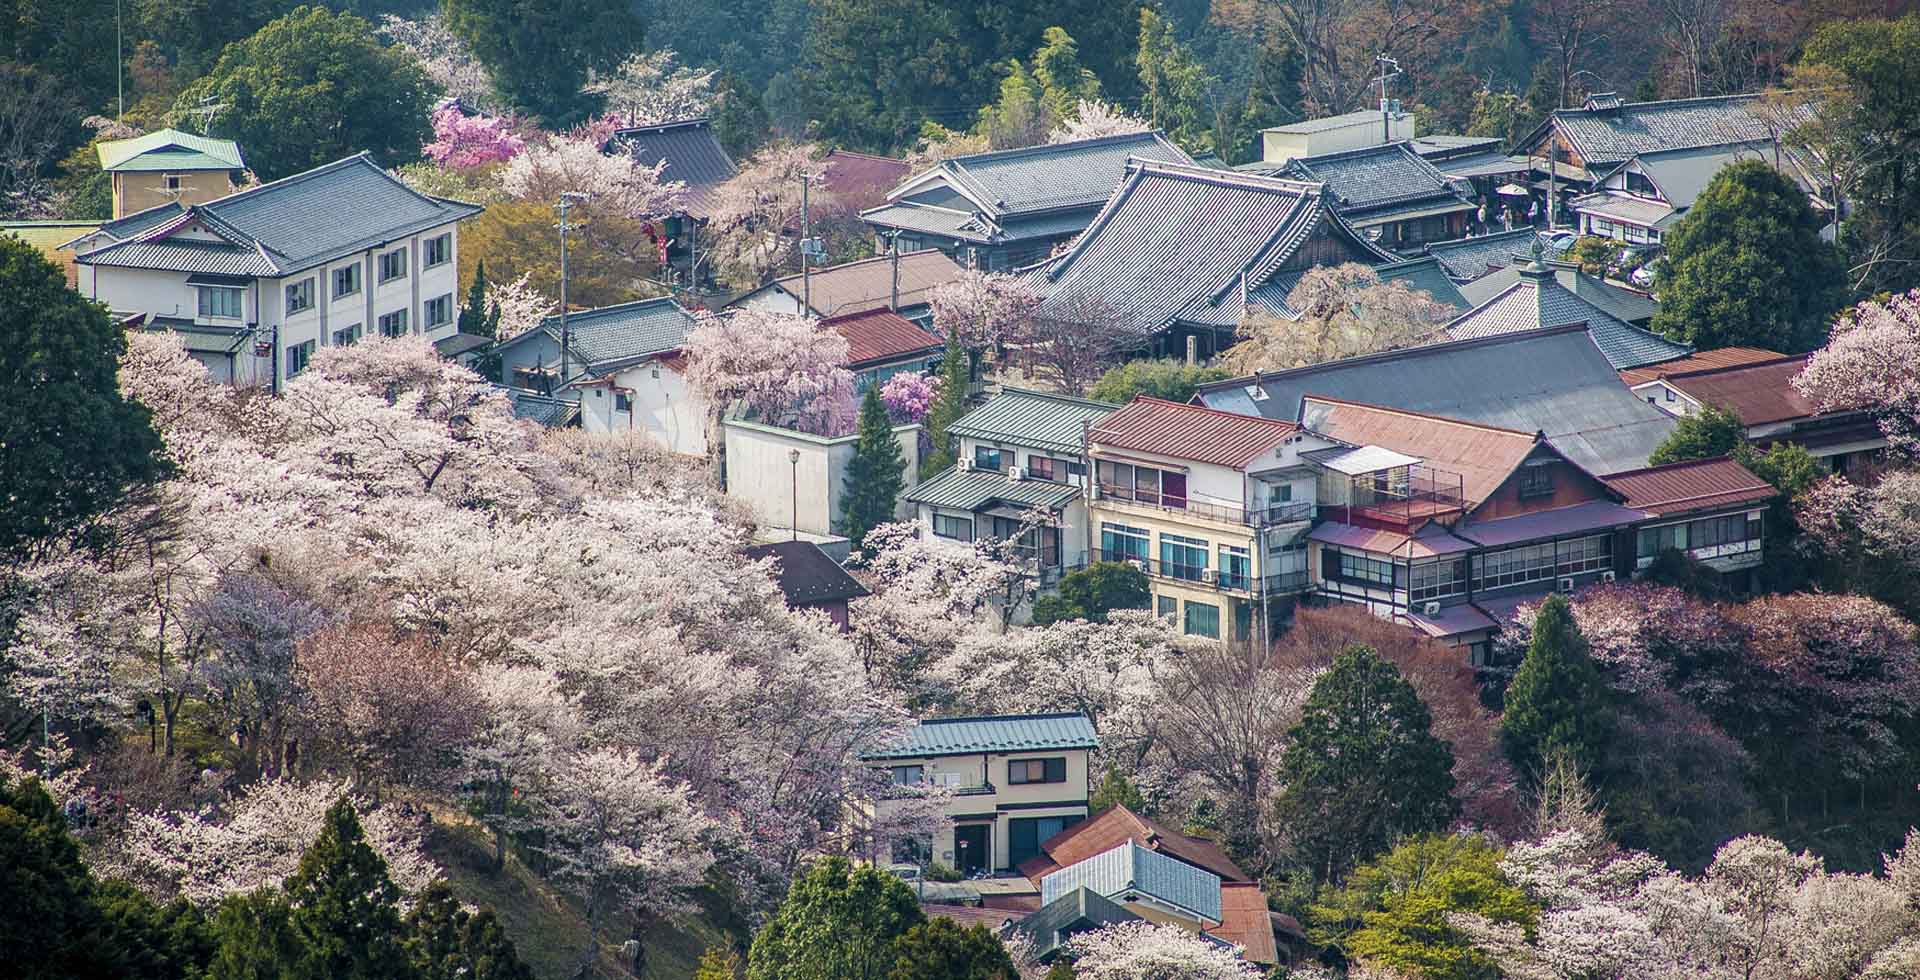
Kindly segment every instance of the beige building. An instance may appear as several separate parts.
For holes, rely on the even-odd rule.
[[[921,720],[895,746],[866,756],[868,763],[888,769],[893,785],[906,789],[930,785],[949,793],[945,821],[929,840],[892,843],[891,860],[910,864],[936,860],[967,873],[1013,871],[1020,863],[1043,853],[1040,844],[1087,818],[1090,789],[1088,758],[1099,742],[1089,719],[1079,713],[934,719]],[[874,804],[881,815],[900,802],[883,799]]]
[[[99,143],[97,149],[102,170],[112,175],[113,219],[167,204],[186,206],[210,202],[234,192],[246,166],[236,142],[165,129],[138,137]]]

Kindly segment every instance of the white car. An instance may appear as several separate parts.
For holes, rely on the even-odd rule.
[[[1552,247],[1561,252],[1565,252],[1572,247],[1579,237],[1570,231],[1555,231],[1544,234],[1545,239]]]
[[[1663,264],[1660,260],[1656,260],[1640,267],[1632,272],[1629,278],[1634,285],[1644,288],[1651,288],[1657,273],[1657,267]]]
[[[914,864],[889,864],[887,871],[902,880],[911,883],[919,880],[921,876],[921,869]]]

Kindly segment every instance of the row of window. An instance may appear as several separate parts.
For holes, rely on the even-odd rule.
[[[1761,515],[1736,514],[1701,519],[1684,523],[1644,528],[1638,532],[1637,558],[1651,558],[1666,550],[1686,551],[1760,539],[1762,535]]]
[[[1188,481],[1185,473],[1102,460],[1097,463],[1097,474],[1103,493],[1118,499],[1135,501],[1175,509],[1185,509],[1188,501]]]
[[[1249,549],[1244,546],[1222,543],[1218,545],[1213,566],[1209,565],[1210,542],[1206,539],[1161,532],[1157,573],[1167,577],[1198,581],[1210,566],[1217,570],[1221,584],[1230,588],[1249,588],[1251,579],[1251,561]],[[1152,534],[1148,529],[1110,522],[1102,522],[1101,553],[1106,560],[1148,560]]]
[[[983,517],[978,520],[991,521],[990,526],[978,530],[995,538],[1005,540],[1014,539],[1015,549],[1028,558],[1035,559],[1044,567],[1055,568],[1062,564],[1061,542],[1058,527],[1030,528],[1022,535],[1022,521],[1001,517]],[[973,542],[976,536],[976,518],[936,513],[932,517],[932,532],[937,536],[961,542]]]
[[[1065,756],[1008,761],[1006,780],[1008,785],[1063,783],[1067,781]],[[916,764],[890,767],[891,784],[904,786],[928,784],[952,786],[959,785],[959,774],[934,774],[934,779],[930,781],[923,765]]]
[[[1481,553],[1473,558],[1471,582],[1475,590],[1486,590],[1604,570],[1612,567],[1612,536],[1598,535],[1582,538],[1528,545]],[[1410,601],[1419,602],[1463,594],[1466,590],[1468,563],[1465,558],[1445,558],[1407,564],[1328,547],[1322,550],[1323,574],[1325,578],[1390,589],[1408,589]]]
[[[1027,458],[1027,474],[1036,479],[1064,482],[1070,477],[1084,477],[1086,473],[1085,463],[1078,461],[1030,454]],[[1005,472],[1016,463],[1017,455],[1013,450],[1003,450],[993,446],[975,445],[974,465],[976,469]]]
[[[285,286],[285,313],[290,316],[312,308],[316,300],[316,278],[309,277]],[[379,282],[383,284],[407,277],[407,248],[403,246],[380,254],[378,258]],[[359,293],[361,286],[361,269],[358,262],[337,268],[332,273],[333,300],[338,300]],[[434,268],[451,260],[452,252],[451,234],[447,233],[428,240],[424,244],[424,268]],[[238,288],[223,290],[231,294],[231,313],[207,312],[203,289],[202,315],[239,317]],[[229,297],[222,297],[220,303],[226,303]]]
[[[1183,603],[1175,596],[1161,595],[1156,598],[1156,616],[1169,621],[1179,619],[1183,634],[1214,639],[1221,638],[1220,607],[1216,604],[1188,600]]]

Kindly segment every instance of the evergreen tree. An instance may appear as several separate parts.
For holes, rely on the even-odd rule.
[[[492,72],[498,93],[519,109],[539,117],[549,129],[560,129],[584,119],[594,108],[597,100],[582,93],[588,70],[609,71],[626,55],[639,49],[645,32],[636,4],[596,2],[592,0],[446,0],[444,7],[448,25]]]
[[[1544,756],[1556,750],[1565,751],[1573,763],[1588,772],[1599,771],[1607,741],[1613,730],[1613,708],[1608,689],[1572,616],[1571,608],[1564,595],[1550,595],[1536,614],[1526,656],[1509,685],[1500,724],[1502,743],[1509,757],[1523,774],[1538,773]]]
[[[1038,626],[1062,620],[1075,619],[1104,622],[1108,612],[1117,609],[1147,609],[1151,598],[1149,584],[1144,572],[1127,563],[1102,561],[1074,570],[1063,577],[1055,595],[1043,596],[1035,602],[1033,617]]]
[[[1431,713],[1396,667],[1367,646],[1351,646],[1312,686],[1299,722],[1290,730],[1278,774],[1283,788],[1275,804],[1275,817],[1292,834],[1296,861],[1322,881],[1338,880],[1347,870],[1381,852],[1403,835],[1443,831],[1458,813],[1451,746],[1433,735]]]
[[[895,963],[886,980],[991,980],[995,978],[1012,978],[1018,975],[1010,956],[998,938],[983,925],[962,927],[949,918],[939,917],[914,926],[895,941]]]
[[[1137,813],[1145,809],[1145,801],[1138,789],[1118,770],[1109,768],[1099,785],[1090,798],[1088,805],[1090,813],[1095,815],[1121,805]]]
[[[1818,346],[1825,340],[1828,321],[1844,300],[1847,286],[1839,251],[1819,238],[1823,222],[1809,206],[1805,192],[1766,161],[1745,158],[1720,169],[1666,238],[1666,263],[1655,281],[1662,303],[1652,322],[1653,330],[1704,349],[1741,345],[1798,354]]]
[[[292,909],[279,891],[263,889],[252,893],[230,895],[221,903],[212,926],[217,945],[207,976],[208,980],[278,980],[299,975],[305,948],[292,923]]]
[[[1746,429],[1738,417],[1723,409],[1708,405],[1697,412],[1680,418],[1673,429],[1649,455],[1649,464],[1657,466],[1677,462],[1711,458],[1731,454],[1745,443]]]
[[[763,145],[772,129],[772,124],[762,100],[753,87],[730,74],[720,76],[715,88],[717,105],[713,113],[713,131],[727,153],[737,160],[745,160]]]
[[[387,874],[384,861],[366,842],[352,804],[344,797],[327,811],[320,835],[303,856],[297,870],[284,885],[292,909],[289,925],[304,948],[293,975],[304,980],[385,980],[413,977],[398,905],[400,893]]]
[[[420,980],[533,980],[533,972],[519,960],[513,942],[507,937],[490,907],[471,913],[461,906],[445,882],[436,882],[423,892],[406,919],[410,958]]]
[[[16,238],[0,234],[0,485],[0,555],[26,550],[48,540],[79,534],[91,520],[120,504],[136,488],[166,475],[162,441],[151,425],[149,409],[120,395],[117,359],[127,346],[123,332],[101,305],[86,300],[66,285],[63,274],[33,247]]]
[[[1143,7],[1139,14],[1140,31],[1136,61],[1141,88],[1140,108],[1155,127],[1165,131],[1174,143],[1196,155],[1214,151],[1212,130],[1216,121],[1208,106],[1207,95],[1211,79],[1189,49],[1175,37],[1172,24],[1151,7]]]
[[[1536,915],[1526,893],[1506,880],[1499,867],[1503,854],[1483,836],[1471,834],[1428,834],[1404,839],[1376,860],[1358,868],[1338,890],[1328,889],[1310,909],[1309,936],[1316,944],[1338,949],[1371,965],[1400,971],[1395,974],[1432,980],[1483,980],[1501,975],[1492,957],[1452,924],[1450,916],[1469,913],[1494,923],[1531,928]]]
[[[754,939],[749,955],[747,980],[886,980],[895,963],[895,940],[926,920],[911,889],[897,877],[874,867],[856,867],[843,856],[820,859],[793,883],[786,898]]]
[[[1032,60],[1032,76],[1039,86],[1042,100],[1057,120],[1072,116],[1080,100],[1097,98],[1101,91],[1100,79],[1082,62],[1077,41],[1061,27],[1049,26],[1043,33],[1043,44],[1034,54]]]
[[[926,430],[933,447],[922,467],[923,476],[937,473],[953,465],[955,461],[950,428],[966,411],[966,398],[970,380],[970,356],[958,339],[957,328],[949,331],[941,372],[942,383],[938,397],[926,416]]]
[[[487,281],[484,260],[480,260],[476,265],[473,278],[470,284],[466,300],[459,313],[456,329],[459,333],[490,337],[494,336],[498,321],[490,317],[486,299]]]
[[[865,534],[877,525],[894,520],[899,495],[904,486],[905,460],[880,397],[878,385],[869,385],[862,400],[854,453],[848,464],[841,530],[856,551],[863,545]]]

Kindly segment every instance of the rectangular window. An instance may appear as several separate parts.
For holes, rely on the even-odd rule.
[[[1410,570],[1410,600],[1415,603],[1462,594],[1466,589],[1466,563],[1464,559],[1440,559],[1413,563]]]
[[[380,316],[378,320],[379,331],[383,337],[394,338],[405,336],[408,332],[407,319],[407,310],[401,310]]]
[[[332,274],[334,299],[338,299],[356,294],[360,291],[361,275],[361,267],[358,263],[335,269]]]
[[[1239,589],[1246,589],[1250,587],[1251,573],[1251,563],[1248,548],[1221,544],[1218,548],[1218,564],[1220,583],[1224,588]]]
[[[1607,534],[1560,542],[1557,549],[1559,575],[1566,576],[1607,569],[1612,566],[1612,538]]]
[[[920,765],[903,765],[890,767],[890,780],[893,785],[902,786],[909,786],[921,784],[925,781],[924,767]]]
[[[238,318],[242,317],[242,288],[233,287],[200,286],[198,290],[198,314],[207,317]]]
[[[424,310],[426,327],[430,329],[452,322],[453,316],[453,299],[452,294],[446,294],[426,301]]]
[[[1066,470],[1069,477],[1085,479],[1087,473],[1087,467],[1084,462],[1076,461],[1070,461],[1066,463]]]
[[[1160,551],[1161,573],[1171,577],[1198,581],[1208,566],[1209,541],[1164,533],[1160,534]]]
[[[1159,618],[1171,622],[1178,614],[1178,601],[1176,597],[1162,595],[1156,598],[1156,614]]]
[[[180,175],[169,174],[164,177],[164,186],[167,191],[177,191],[181,189],[182,185],[182,179]]]
[[[974,464],[977,469],[999,471],[1003,470],[1003,452],[998,448],[986,446],[976,446]]]
[[[1185,618],[1183,629],[1184,634],[1216,639],[1220,638],[1220,617],[1218,605],[1187,601],[1185,605]]]
[[[631,396],[625,392],[615,392],[615,410],[619,412],[632,412],[632,407]]]
[[[1015,760],[1008,762],[1008,784],[1015,785],[1042,783],[1064,783],[1066,779],[1066,758],[1060,757],[1040,759]]]
[[[1403,576],[1396,562],[1370,557],[1362,553],[1344,552],[1329,548],[1322,551],[1328,577],[1370,586],[1394,588],[1398,578],[1403,581]]]
[[[974,541],[974,524],[971,518],[965,518],[935,513],[933,517],[933,532],[937,536],[965,542]]]
[[[1108,561],[1147,560],[1149,553],[1150,535],[1147,529],[1112,523],[1103,522],[1101,544],[1103,559]]]
[[[447,233],[428,240],[424,243],[424,266],[430,268],[446,263],[451,258],[451,233]]]
[[[309,364],[316,345],[315,341],[310,340],[298,344],[290,345],[287,349],[286,377],[290,379],[304,371]]]
[[[1519,496],[1523,498],[1546,496],[1551,496],[1554,490],[1551,463],[1531,463],[1522,467],[1519,475],[1518,488]]]
[[[1028,460],[1028,469],[1031,476],[1036,479],[1059,481],[1063,475],[1063,468],[1060,461],[1052,458],[1038,455],[1029,455]]]
[[[336,346],[350,346],[358,342],[362,334],[362,327],[359,323],[345,328],[333,331],[332,336],[332,343]]]
[[[314,289],[315,281],[312,277],[285,286],[286,307],[285,314],[290,316],[312,308],[314,304]]]
[[[404,278],[407,274],[407,251],[405,246],[379,255],[378,272],[379,282],[384,283],[400,278]]]

